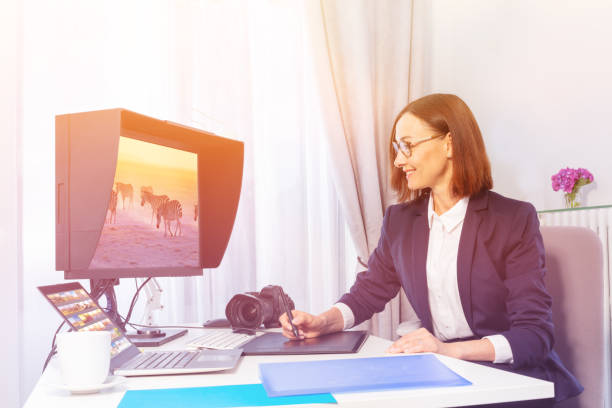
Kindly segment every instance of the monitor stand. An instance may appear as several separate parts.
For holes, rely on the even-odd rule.
[[[124,322],[119,314],[114,286],[119,284],[119,279],[112,279],[114,282],[108,286],[104,293],[106,300],[106,311],[110,318],[126,335],[135,346],[140,347],[158,347],[188,333],[186,329],[167,329],[163,331],[157,328],[144,328],[135,332],[127,332]],[[95,287],[95,281],[90,279],[90,290]]]
[[[163,331],[159,329],[145,329],[143,330],[139,330],[135,332],[127,332],[127,336],[133,344],[139,347],[157,347],[169,342],[186,334],[187,334],[187,329],[164,329]]]

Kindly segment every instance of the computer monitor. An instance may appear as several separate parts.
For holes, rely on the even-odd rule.
[[[132,277],[202,276],[203,268],[215,268],[220,264],[231,234],[239,201],[242,180],[244,143],[178,124],[156,119],[123,109],[111,109],[56,116],[56,270],[63,271],[65,279],[90,279],[94,281]]]

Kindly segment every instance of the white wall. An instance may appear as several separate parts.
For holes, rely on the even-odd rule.
[[[20,101],[20,73],[21,11],[20,4],[17,0],[5,2],[0,15],[0,109],[0,190],[2,194],[0,201],[0,258],[2,262],[2,293],[0,297],[0,316],[3,332],[0,338],[0,359],[3,371],[10,374],[0,379],[0,398],[3,407],[17,407],[23,405],[20,399],[21,355],[21,276],[20,250],[21,246],[20,197],[20,169],[21,164],[19,159],[20,143],[18,136],[20,132],[19,120],[21,114]]]
[[[595,175],[595,182],[585,188],[586,205],[612,204],[612,167],[610,156],[612,145],[612,128],[609,122],[612,117],[612,23],[612,1],[508,0],[433,0],[415,0],[414,62],[411,98],[435,92],[453,93],[463,98],[473,111],[480,125],[493,168],[494,190],[508,196],[532,202],[538,210],[558,208],[562,205],[562,193],[552,191],[550,176],[566,166],[587,168]]]

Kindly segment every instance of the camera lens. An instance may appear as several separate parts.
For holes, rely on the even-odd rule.
[[[226,310],[226,316],[233,328],[255,329],[259,327],[263,324],[264,318],[263,308],[259,299],[251,294],[248,293],[244,294],[238,294],[233,297],[227,305]]]
[[[259,309],[255,303],[251,302],[243,302],[240,306],[238,314],[241,321],[248,322],[253,322],[259,320],[257,317],[259,313]]]

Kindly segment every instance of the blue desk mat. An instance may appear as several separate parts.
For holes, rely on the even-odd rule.
[[[429,354],[382,357],[341,359],[315,361],[276,363],[263,363],[259,365],[261,380],[269,396],[273,397],[325,393],[354,392],[406,388],[445,387],[471,385],[471,382],[460,376],[439,361],[435,355]]]
[[[261,384],[244,384],[239,385],[204,387],[142,390],[128,390],[123,397],[117,408],[156,408],[179,407],[183,408],[220,407],[275,406],[279,405],[325,403],[337,403],[333,396],[329,394],[318,394],[303,396],[275,397],[269,397]]]

